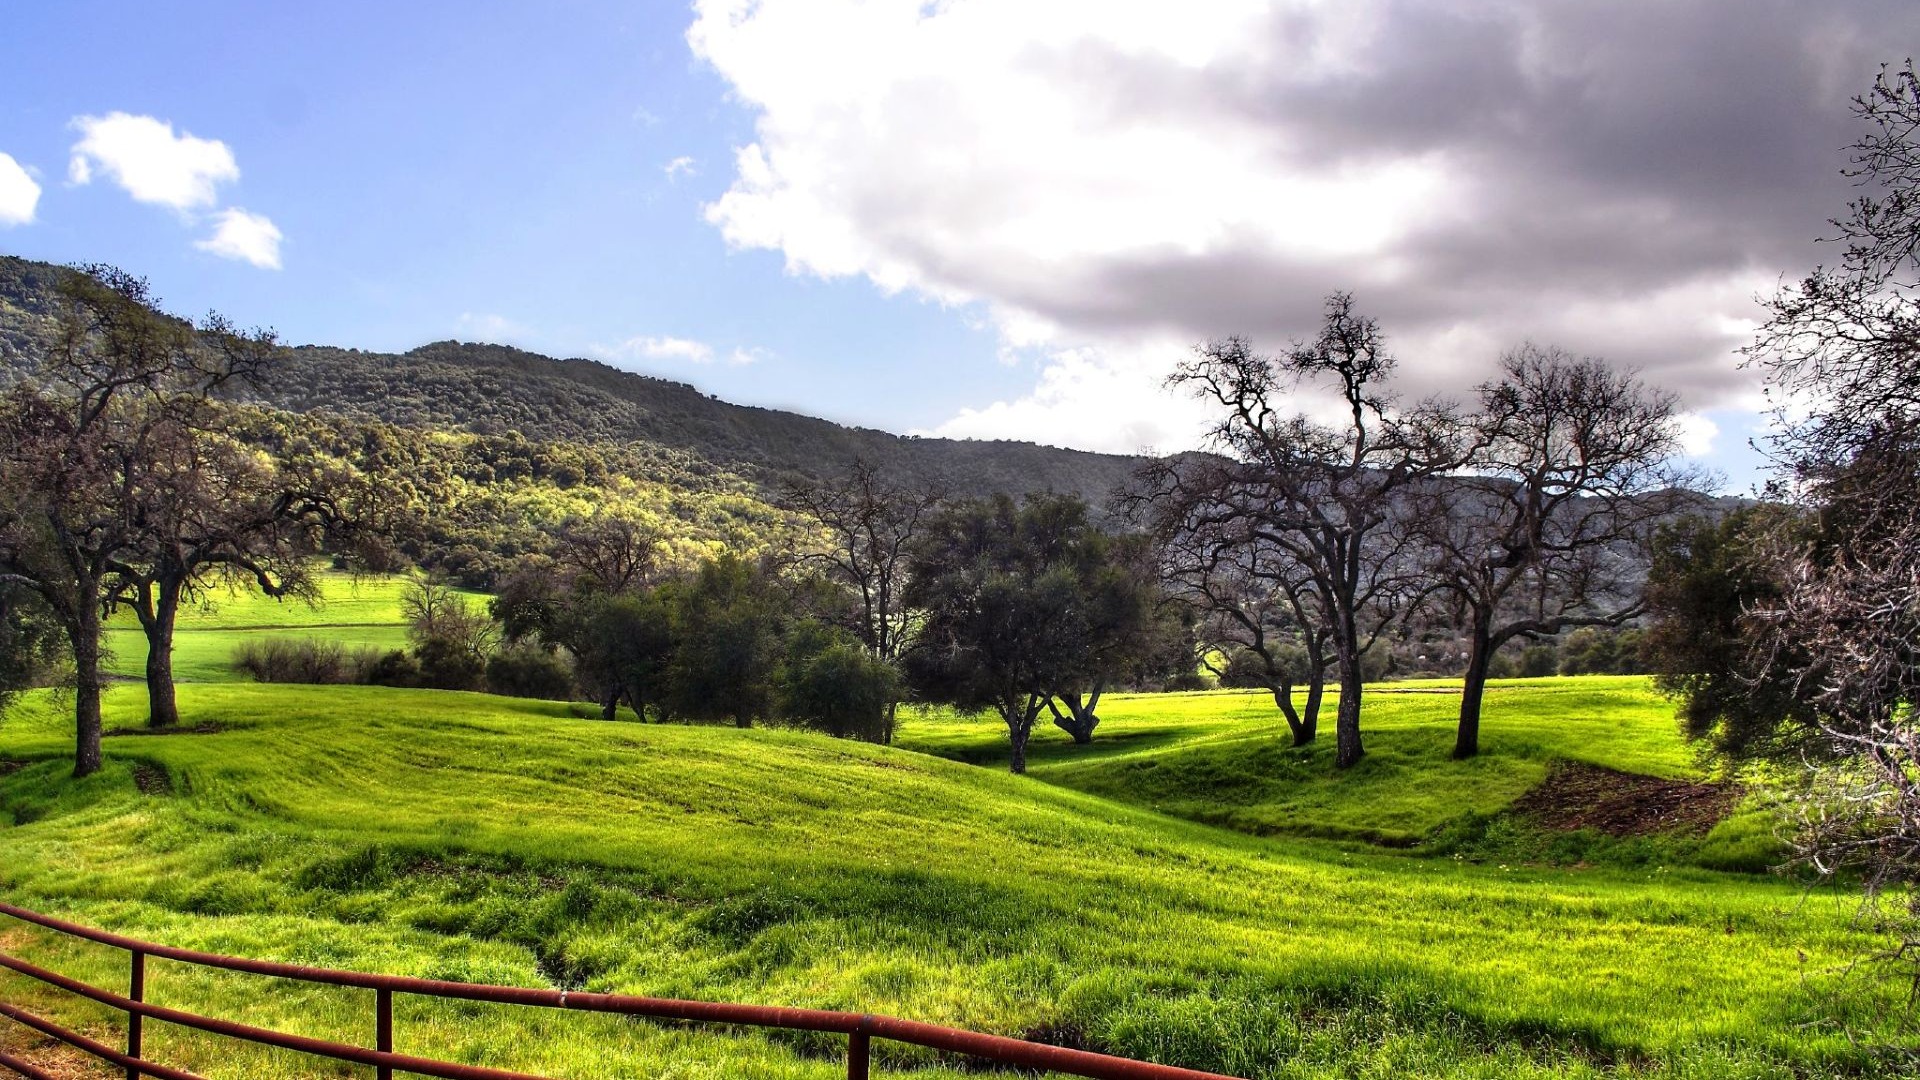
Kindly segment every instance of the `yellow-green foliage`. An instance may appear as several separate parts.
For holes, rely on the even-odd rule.
[[[183,687],[185,721],[222,726],[218,734],[108,737],[106,768],[84,782],[66,778],[70,736],[58,703],[33,698],[0,729],[0,758],[28,763],[0,779],[0,893],[25,904],[177,944],[307,962],[435,976],[886,1012],[1003,1033],[1049,1033],[1118,1052],[1258,1077],[1587,1077],[1615,1071],[1662,1077],[1892,1076],[1902,988],[1841,971],[1875,940],[1840,903],[1807,902],[1792,883],[1698,871],[1573,870],[1457,863],[1306,839],[1249,837],[989,767],[798,733],[619,724],[577,719],[569,706],[429,691],[239,685]],[[830,1077],[838,1071],[836,1039],[704,1032],[571,1016],[402,1001],[401,1048],[565,1076]],[[196,975],[160,964],[149,980],[158,1001],[312,1033],[367,1039],[365,997]],[[216,1077],[294,1076],[297,1059],[232,1051],[163,1028],[148,1037],[161,1056]],[[1172,698],[1167,731],[1098,749],[1115,763],[1206,746],[1207,698]],[[1360,823],[1383,787],[1350,773],[1313,793],[1330,820]],[[1597,757],[1685,769],[1673,747],[1629,720]],[[125,973],[121,956],[33,941],[19,949],[108,984]],[[1157,698],[1113,703],[1112,732],[1151,726]],[[137,686],[110,695],[109,726],[135,728],[143,714]],[[1512,686],[1488,721],[1497,746],[1530,688]],[[1578,683],[1543,687],[1543,701],[1577,702]],[[1380,720],[1374,744],[1384,756],[1395,723]]]

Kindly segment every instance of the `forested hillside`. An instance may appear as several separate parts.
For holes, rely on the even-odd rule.
[[[256,391],[259,401],[278,408],[490,436],[514,431],[536,440],[653,445],[765,483],[788,477],[835,473],[856,457],[882,463],[908,480],[964,495],[1052,490],[1103,502],[1137,466],[1137,459],[1005,441],[968,441],[904,437],[779,410],[734,405],[706,395],[691,385],[628,372],[588,359],[555,359],[506,346],[442,341],[399,355],[315,345],[288,348],[272,382]],[[51,295],[58,266],[0,255],[0,369],[13,375],[31,365],[51,337]],[[248,312],[228,312],[238,323],[250,323]]]

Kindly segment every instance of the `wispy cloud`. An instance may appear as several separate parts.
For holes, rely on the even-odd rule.
[[[668,336],[638,336],[613,346],[595,345],[589,350],[606,359],[636,359],[677,360],[700,364],[711,363],[715,353],[712,346],[697,340]]]
[[[669,180],[675,180],[684,176],[690,177],[698,174],[695,159],[689,156],[680,156],[671,160],[663,167],[663,171]]]

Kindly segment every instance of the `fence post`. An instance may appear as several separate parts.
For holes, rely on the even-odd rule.
[[[392,991],[386,987],[376,988],[376,1049],[382,1052],[391,1053],[393,1049]],[[392,1080],[393,1072],[391,1066],[381,1065],[376,1067],[378,1080]]]
[[[130,959],[129,998],[135,1002],[145,1002],[145,952],[137,949],[129,950]],[[129,1057],[141,1059],[143,1051],[143,1016],[136,1012],[128,1012],[127,1052]],[[126,1071],[127,1080],[139,1080],[141,1073],[137,1067],[129,1066]]]
[[[870,1037],[865,1032],[854,1032],[849,1035],[848,1052],[848,1067],[847,1072],[848,1080],[869,1080]]]

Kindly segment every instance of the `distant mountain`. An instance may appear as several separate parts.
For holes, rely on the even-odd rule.
[[[505,346],[442,340],[399,355],[323,346],[289,347],[273,380],[254,395],[264,403],[292,411],[339,414],[412,426],[494,433],[516,430],[530,438],[657,444],[768,484],[791,478],[836,473],[857,457],[873,461],[914,482],[938,485],[957,495],[1048,490],[1076,494],[1099,504],[1127,480],[1140,458],[1047,447],[1025,442],[924,439],[847,426],[792,412],[730,404],[687,384],[628,372],[589,359],[557,359]],[[0,370],[16,375],[30,368],[44,349],[52,328],[52,292],[61,267],[0,255]]]

